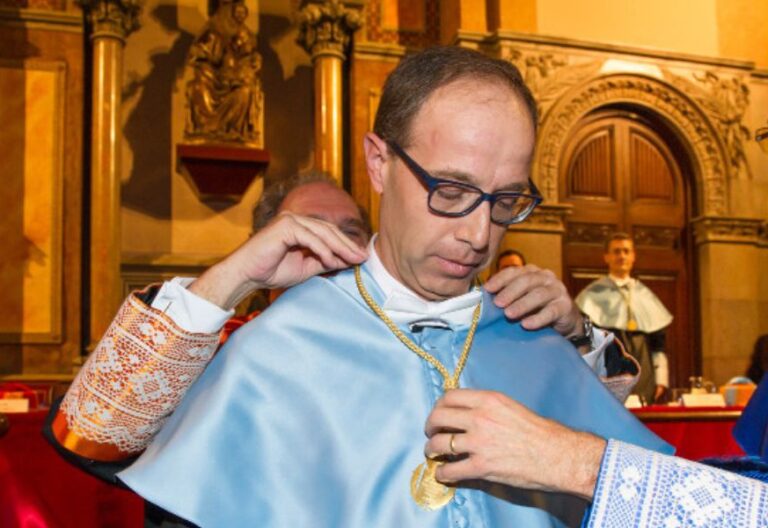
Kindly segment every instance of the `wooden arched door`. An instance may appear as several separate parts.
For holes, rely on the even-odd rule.
[[[687,228],[688,196],[685,174],[687,165],[681,151],[660,124],[654,124],[629,111],[610,110],[595,113],[582,120],[575,130],[563,154],[560,179],[560,200],[573,205],[573,213],[567,218],[563,250],[565,283],[574,296],[590,282],[606,273],[602,255],[604,239],[614,231],[623,231],[631,234],[635,242],[637,258],[633,275],[641,280],[654,291],[675,317],[667,335],[667,348],[672,386],[687,385],[688,378],[695,371],[696,349],[691,289],[692,275],[689,256],[690,241]]]

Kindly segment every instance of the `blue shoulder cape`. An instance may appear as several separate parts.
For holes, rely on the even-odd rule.
[[[424,459],[424,424],[433,405],[442,393],[439,373],[402,344],[361,300],[351,269],[328,279],[318,277],[288,291],[269,309],[235,333],[190,390],[144,454],[119,477],[144,498],[202,527],[474,527],[551,526],[578,523],[587,504],[574,498],[475,482],[460,486],[452,503],[437,511],[423,511],[411,500],[409,486],[412,472]],[[530,332],[508,321],[485,293],[481,318],[470,356],[460,380],[461,387],[501,391],[540,414],[578,429],[668,453],[672,449],[649,431],[608,392],[570,344],[552,330]],[[428,329],[407,335],[440,358],[452,372],[467,332],[467,327],[448,330]],[[365,283],[375,300],[381,303],[382,294],[363,267]]]

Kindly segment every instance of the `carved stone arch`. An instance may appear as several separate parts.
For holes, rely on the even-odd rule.
[[[657,79],[640,75],[620,74],[610,74],[592,79],[568,91],[557,100],[543,118],[533,166],[533,177],[550,203],[559,203],[558,184],[560,158],[570,134],[581,118],[592,111],[609,105],[621,103],[641,107],[665,120],[678,135],[689,151],[694,170],[697,211],[701,216],[722,216],[727,214],[728,205],[727,160],[722,143],[712,123],[697,103],[674,87]]]

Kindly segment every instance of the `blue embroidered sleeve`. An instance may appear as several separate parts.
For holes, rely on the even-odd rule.
[[[692,527],[768,527],[768,484],[676,457],[663,455],[628,444],[611,440],[607,446],[600,472],[587,527],[661,527],[665,528]]]

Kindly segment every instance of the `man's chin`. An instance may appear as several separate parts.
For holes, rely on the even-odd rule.
[[[449,277],[434,281],[434,283],[426,285],[425,292],[421,295],[432,301],[441,301],[460,296],[467,293],[471,288],[475,280],[475,273],[466,277],[460,278]]]

